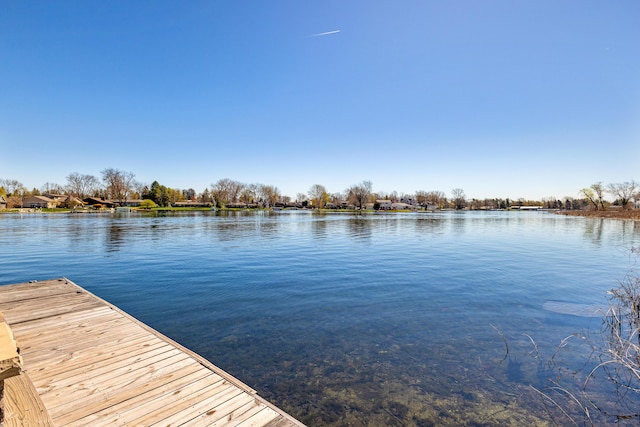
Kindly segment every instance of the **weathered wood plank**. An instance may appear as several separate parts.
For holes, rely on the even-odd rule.
[[[85,340],[81,340],[68,343],[62,343],[57,344],[53,347],[34,349],[24,354],[25,366],[35,365],[40,361],[46,361],[48,357],[52,357],[58,354],[66,354],[83,349],[94,347],[111,341],[114,339],[119,342],[123,343],[129,340],[146,334],[145,331],[133,330],[128,326],[124,326],[121,328],[117,328],[123,331],[133,331],[128,335],[121,334],[121,335],[112,336],[105,332],[96,337],[89,337]]]
[[[82,301],[66,304],[59,303],[48,307],[44,306],[31,308],[27,305],[14,310],[10,308],[6,311],[7,319],[12,325],[29,320],[45,318],[65,313],[95,308],[100,306],[99,302],[88,299],[83,299]]]
[[[164,407],[158,407],[153,411],[133,417],[132,424],[149,426],[158,424],[166,426],[173,425],[178,425],[181,419],[188,419],[198,414],[198,410],[197,403],[213,396],[232,395],[242,395],[241,391],[223,379],[219,379],[217,382],[210,384],[194,384],[182,395],[171,401],[168,401]]]
[[[149,367],[122,377],[120,382],[116,377],[105,389],[85,385],[75,388],[75,392],[67,396],[57,396],[50,401],[43,395],[43,400],[56,424],[62,425],[69,423],[117,403],[132,396],[146,391],[153,386],[151,384],[157,379],[164,381],[170,381],[177,378],[179,369],[191,366],[195,369],[199,369],[192,361],[183,359],[161,368]]]
[[[18,311],[22,312],[29,309],[37,309],[53,307],[66,306],[70,304],[76,304],[80,302],[89,301],[98,302],[90,296],[91,295],[81,291],[75,291],[71,289],[67,292],[47,297],[37,297],[26,299],[22,299],[14,301],[6,305],[11,308],[6,312],[14,311]],[[11,319],[11,323],[18,323],[15,319]]]
[[[54,425],[42,401],[27,374],[23,372],[22,374],[5,380],[5,388],[4,395],[5,401],[6,417],[4,423],[5,427],[15,427],[32,426],[53,427]]]
[[[132,425],[134,420],[149,414],[155,414],[177,400],[185,397],[208,384],[223,381],[221,377],[207,370],[198,369],[170,382],[162,382],[159,386],[120,402],[109,407],[93,413],[74,422],[75,427],[101,425]]]
[[[62,287],[65,289],[72,289],[68,283],[65,279],[51,279],[53,280],[37,281],[12,284],[0,285],[2,289],[2,293],[10,295],[16,292],[21,292],[30,290],[41,289],[46,289],[51,288]]]
[[[203,372],[196,365],[191,364],[177,367],[173,372],[153,378],[141,386],[124,388],[118,393],[113,393],[109,396],[102,399],[91,402],[74,415],[73,425],[85,423],[85,419],[98,415],[102,418],[107,417],[114,417],[118,418],[122,414],[114,408],[119,408],[119,405],[124,404],[140,396],[150,396],[146,394],[160,387],[165,386],[188,376],[197,375],[201,378],[205,378],[206,383],[206,374],[204,377],[200,376]],[[122,415],[126,418],[138,418],[142,414],[137,414],[134,407],[131,414],[124,412]],[[116,422],[116,425],[140,425],[135,423],[124,423]],[[153,399],[141,401],[154,406]],[[196,386],[202,388],[202,382]],[[87,425],[97,425],[90,422]],[[141,406],[140,400],[137,407]]]
[[[77,366],[73,369],[63,370],[54,375],[46,371],[42,372],[41,376],[48,377],[55,377],[55,383],[58,388],[65,387],[71,384],[89,381],[93,384],[98,384],[107,379],[113,378],[114,374],[119,375],[123,375],[127,373],[171,357],[182,354],[166,344],[161,344],[158,346],[147,349],[135,356],[127,357],[119,357],[96,362],[82,366]],[[36,384],[41,394],[49,392],[50,388],[46,388],[42,382],[37,382]]]
[[[13,328],[22,338],[34,343],[34,346],[46,346],[47,342],[53,341],[59,344],[64,344],[68,338],[72,338],[72,334],[80,334],[84,333],[88,336],[92,336],[94,332],[86,333],[87,331],[98,330],[101,332],[107,332],[112,328],[123,325],[125,325],[129,328],[137,328],[141,331],[145,330],[128,322],[116,313],[102,313],[99,315],[62,323],[58,326],[55,322],[48,323],[43,319],[43,324],[41,328],[30,329],[25,331],[19,327]],[[52,329],[55,329],[55,334],[50,333]]]
[[[249,417],[245,420],[236,425],[239,427],[252,427],[263,426],[269,423],[279,417],[278,413],[272,409],[268,407],[264,407],[260,411]],[[237,418],[235,421],[236,422],[240,421]]]
[[[72,324],[93,318],[107,315],[113,315],[113,310],[108,307],[101,306],[93,309],[85,310],[78,312],[67,313],[56,316],[34,320],[30,320],[17,324],[12,325],[14,330],[17,331],[24,335],[38,331],[48,330],[48,328],[55,328],[69,324]]]
[[[54,425],[270,425],[276,427],[303,425],[255,394],[253,389],[191,351],[66,279],[0,286],[0,309],[5,312],[23,350],[24,365],[30,377],[33,396],[39,394],[41,407],[45,407]],[[24,417],[26,400],[21,403]]]
[[[220,416],[220,407],[215,408],[192,419],[181,426],[188,427],[224,425],[239,425],[253,418],[254,425],[263,425],[274,419],[278,414],[258,401],[254,399],[239,407],[236,403],[234,410],[229,411],[227,410],[224,416]]]
[[[22,371],[23,367],[22,359],[19,354],[18,345],[15,340],[13,332],[8,324],[5,322],[1,312],[0,313],[0,381],[18,375]]]
[[[286,418],[281,414],[279,414],[278,417],[264,425],[263,427],[290,427],[291,425],[291,421]]]
[[[21,338],[26,344],[22,347],[22,351],[26,354],[33,349],[55,347],[56,343],[63,342],[65,343],[85,339],[96,334],[104,335],[104,332],[115,330],[119,327],[126,327],[129,329],[134,328],[128,320],[118,316],[112,316],[109,318],[99,318],[98,320],[66,325],[56,329],[56,333],[52,334],[44,330],[37,333],[25,334],[20,334]]]
[[[235,426],[248,419],[258,413],[262,410],[266,408],[262,403],[254,399],[253,401],[235,409],[229,414],[225,417],[213,423],[207,423],[207,425],[212,426]]]
[[[78,370],[89,370],[93,367],[126,359],[137,357],[143,353],[154,350],[162,346],[166,346],[166,343],[148,336],[143,335],[136,339],[122,344],[116,344],[111,347],[99,348],[92,347],[82,353],[78,352],[67,354],[62,358],[53,363],[46,363],[35,369],[32,367],[28,370],[33,373],[44,371],[40,375],[50,377],[61,378],[68,373],[72,373]]]
[[[131,365],[125,361],[112,368],[104,365],[94,371],[89,370],[81,371],[75,375],[63,377],[54,381],[48,380],[42,382],[34,378],[34,384],[43,399],[51,401],[60,399],[64,403],[68,401],[67,395],[77,390],[98,390],[102,393],[107,393],[111,387],[116,389],[128,386],[127,382],[132,381],[142,375],[152,374],[175,363],[189,360],[182,353],[175,351],[169,351],[165,348],[161,348],[162,354],[153,354],[150,358],[137,361],[132,361]],[[53,414],[56,405],[52,404],[49,408]]]
[[[34,300],[40,298],[48,298],[52,296],[74,293],[77,292],[65,282],[50,281],[48,282],[39,282],[31,284],[9,285],[3,286],[3,291],[0,295],[0,304],[5,304],[11,302],[15,302],[23,300]]]
[[[223,404],[234,398],[238,398],[235,401],[238,405],[241,400],[254,400],[247,394],[225,381],[219,388],[213,388],[205,392],[200,394],[180,410],[174,410],[172,415],[158,422],[148,425],[159,426],[179,426],[203,413],[209,413],[213,415],[215,407]],[[147,425],[147,420],[137,420],[137,422],[142,422]]]

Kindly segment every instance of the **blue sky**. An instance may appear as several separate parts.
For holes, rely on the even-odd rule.
[[[468,197],[531,198],[577,196],[579,189],[601,180],[606,183],[640,179],[640,2],[635,0],[605,1],[496,1],[344,1],[31,1],[0,2],[0,178],[18,179],[30,189],[48,182],[65,184],[69,172],[96,174],[108,167],[134,172],[138,181],[201,191],[220,178],[275,185],[292,197],[318,183],[335,193],[365,179],[373,181],[374,192],[463,189]]]

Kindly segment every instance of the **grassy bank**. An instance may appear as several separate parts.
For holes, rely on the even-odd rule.
[[[601,218],[621,219],[625,219],[640,220],[640,209],[634,209],[622,210],[614,209],[616,210],[597,211],[593,210],[587,211],[559,211],[558,213],[563,215],[572,216],[594,217]]]

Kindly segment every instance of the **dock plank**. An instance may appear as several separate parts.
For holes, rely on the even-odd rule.
[[[144,369],[151,365],[155,368],[160,367],[166,363],[170,364],[174,362],[173,358],[183,355],[181,352],[166,345],[162,345],[142,353],[135,357],[119,357],[116,359],[108,359],[100,363],[95,363],[85,366],[75,366],[75,369],[61,372],[56,375],[55,386],[49,386],[45,389],[43,385],[36,383],[42,396],[53,391],[70,387],[74,384],[89,382],[97,387],[103,382],[109,380],[115,376],[125,376],[139,369]]]
[[[204,388],[190,387],[185,394],[172,401],[168,402],[167,406],[158,409],[143,416],[134,419],[133,423],[137,425],[145,425],[149,426],[156,425],[168,426],[173,425],[180,425],[182,421],[191,419],[199,414],[203,406],[202,402],[213,399],[229,399],[235,396],[246,396],[246,394],[241,392],[227,381],[223,379]]]
[[[54,425],[50,416],[27,374],[23,372],[19,375],[5,380],[5,405],[7,416],[4,422],[4,427],[40,426],[43,427],[53,427]]]
[[[43,301],[38,301],[38,304],[30,305],[28,301],[18,301],[19,307],[13,307],[13,303],[6,304],[13,308],[2,310],[6,318],[10,320],[11,325],[16,324],[29,320],[40,319],[66,313],[99,307],[99,302],[85,298],[76,300],[71,303],[64,304],[64,300],[68,298],[66,295],[59,297],[63,299],[48,307]]]
[[[0,309],[3,313],[21,347],[25,370],[21,385],[22,389],[31,392],[23,395],[15,388],[7,387],[8,399],[12,404],[7,426],[18,425],[29,416],[40,416],[44,421],[32,425],[79,426],[122,425],[237,425],[283,427],[304,425],[257,395],[253,389],[203,358],[161,334],[105,301],[64,278],[37,282],[0,286]]]
[[[232,411],[228,416],[213,423],[207,422],[207,426],[234,426],[238,425],[259,413],[266,408],[259,402],[254,400]],[[203,416],[199,416],[197,420],[198,422]],[[193,425],[203,425],[199,423]]]
[[[161,356],[153,360],[140,362],[137,366],[120,368],[112,372],[103,373],[95,378],[87,371],[75,377],[67,378],[44,387],[40,387],[38,381],[34,380],[34,384],[51,412],[58,411],[58,407],[78,409],[81,405],[90,403],[97,399],[108,398],[127,389],[143,385],[148,381],[166,374],[170,374],[179,367],[190,364],[189,359],[182,354],[177,353],[167,357]],[[91,393],[91,397],[83,398],[81,402],[77,402],[70,398],[75,395],[82,396],[87,390]]]
[[[266,407],[258,412],[237,424],[237,427],[252,427],[263,426],[268,424],[280,416],[278,413],[270,408]],[[239,421],[238,419],[234,421]]]
[[[96,317],[113,315],[113,311],[108,307],[96,307],[96,308],[73,313],[67,313],[46,318],[27,321],[17,324],[13,324],[12,330],[19,331],[25,335],[35,332],[39,332],[46,330],[50,327],[63,327],[69,324],[74,324]]]
[[[208,378],[211,384],[224,380],[214,373],[197,370],[177,378],[171,382],[163,382],[158,386],[149,390],[99,411],[95,412],[80,419],[75,422],[76,427],[99,425],[131,425],[135,419],[157,413],[180,398],[188,396],[196,390],[201,389]]]
[[[3,290],[0,296],[0,304],[27,299],[44,298],[60,294],[67,294],[75,291],[75,289],[70,288],[64,280],[51,280],[49,281],[25,283],[1,286]]]
[[[162,381],[169,381],[176,377],[175,371],[191,366],[196,367],[184,359],[180,360],[173,358],[170,364],[158,369],[150,368],[136,371],[119,379],[114,379],[109,385],[101,384],[104,388],[96,387],[90,383],[85,383],[75,388],[71,394],[71,401],[66,394],[57,394],[50,399],[43,395],[43,400],[56,423],[69,424],[81,418],[129,398],[133,395],[146,391],[155,380]]]
[[[23,358],[34,364],[40,361],[46,361],[46,359],[56,353],[62,354],[103,345],[103,343],[109,343],[113,341],[124,343],[131,339],[146,335],[145,331],[137,330],[132,330],[128,324],[110,331],[102,331],[98,334],[94,336],[86,336],[84,340],[77,340],[69,342],[56,342],[50,343],[50,347],[31,348],[23,353]],[[23,340],[19,342],[21,346],[29,347],[28,341]],[[129,335],[125,335],[128,331]]]
[[[152,426],[176,426],[181,425],[203,414],[214,414],[216,406],[220,406],[234,398],[237,403],[248,401],[253,401],[252,397],[248,395],[227,382],[223,382],[221,386],[216,388],[206,389],[198,395],[197,399],[190,400],[177,407],[178,411],[174,410],[172,415],[157,422],[147,424]],[[149,419],[137,420],[146,426]]]
[[[29,344],[24,346],[23,345],[22,350],[24,354],[28,353],[31,348],[47,348],[56,342],[62,342],[67,343],[85,339],[96,334],[103,335],[105,331],[109,331],[124,326],[131,327],[130,322],[120,317],[111,316],[111,318],[102,318],[92,321],[86,321],[72,325],[64,325],[56,328],[56,335],[48,333],[43,331],[29,334],[21,334],[22,339]]]
[[[39,365],[34,365],[30,366],[29,371],[47,371],[42,375],[51,376],[56,376],[68,371],[72,371],[78,369],[85,369],[86,366],[93,363],[102,362],[107,359],[134,356],[149,349],[164,345],[161,341],[145,335],[142,335],[124,343],[108,343],[104,346],[100,348],[92,347],[84,350],[61,354],[54,358],[51,358],[49,363],[45,362]]]

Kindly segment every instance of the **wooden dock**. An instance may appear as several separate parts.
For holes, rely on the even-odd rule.
[[[198,355],[166,337],[117,308],[66,279],[0,286],[0,309],[12,331],[19,348],[23,364],[23,374],[5,380],[5,425],[82,426],[116,425],[137,426],[262,426],[279,427],[304,425],[257,395],[254,390]]]

